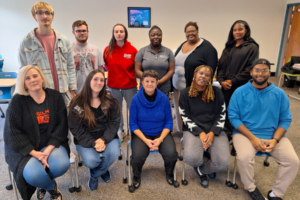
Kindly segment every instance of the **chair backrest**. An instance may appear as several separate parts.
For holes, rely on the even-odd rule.
[[[3,65],[4,59],[3,60],[1,54],[0,57],[0,72],[2,72]]]
[[[269,153],[263,152],[258,151],[256,154],[256,156],[265,157],[271,157],[271,155]]]
[[[16,83],[17,73],[15,72],[0,72],[0,102],[9,102],[11,99],[14,91],[14,87]]]

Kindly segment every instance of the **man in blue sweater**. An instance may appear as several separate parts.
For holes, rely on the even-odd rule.
[[[263,200],[265,199],[254,184],[254,161],[255,154],[259,151],[269,153],[275,160],[279,164],[277,176],[276,180],[268,194],[268,200],[281,200],[288,187],[296,177],[299,165],[299,159],[290,141],[284,136],[291,123],[291,112],[289,108],[289,101],[284,91],[277,87],[267,81],[271,73],[270,68],[271,63],[265,59],[256,59],[252,64],[252,68],[250,72],[253,79],[236,90],[231,98],[228,110],[228,116],[230,121],[234,128],[233,135],[233,143],[237,153],[237,164],[244,187],[246,189],[253,200]]]

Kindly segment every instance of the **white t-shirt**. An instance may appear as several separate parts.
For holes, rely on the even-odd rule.
[[[88,44],[85,46],[79,46],[72,43],[73,56],[74,56],[75,63],[76,69],[77,87],[76,94],[78,94],[82,87],[86,78],[90,72],[96,69],[98,69],[98,66],[100,66],[104,64],[103,59],[103,55],[99,48],[94,45],[90,44]]]

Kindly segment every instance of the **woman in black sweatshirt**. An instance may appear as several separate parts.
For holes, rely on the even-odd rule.
[[[221,85],[226,105],[228,108],[230,99],[234,91],[240,86],[246,83],[251,79],[250,72],[251,65],[254,60],[258,58],[259,54],[259,46],[251,36],[251,31],[248,23],[242,20],[237,20],[231,27],[227,41],[218,64],[217,79]],[[225,127],[232,133],[232,127],[229,122],[226,114],[226,118]]]
[[[111,94],[106,90],[105,77],[103,72],[99,70],[93,70],[87,77],[81,91],[70,101],[69,126],[70,130],[74,136],[74,141],[76,148],[82,159],[84,165],[89,168],[90,176],[88,184],[89,187],[92,191],[97,189],[98,185],[98,177],[101,177],[105,182],[109,182],[110,176],[108,169],[113,163],[117,157],[119,144],[117,133],[120,121],[119,108],[119,104]]]

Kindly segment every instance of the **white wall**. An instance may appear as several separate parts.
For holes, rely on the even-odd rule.
[[[71,42],[75,40],[71,32],[71,26],[74,21],[79,19],[86,20],[89,26],[90,33],[88,41],[96,45],[102,50],[107,46],[110,39],[113,25],[117,23],[124,23],[127,27],[127,7],[151,7],[151,24],[160,26],[163,32],[163,45],[171,49],[175,49],[185,40],[184,27],[187,22],[192,21],[197,21],[199,26],[199,32],[200,36],[208,40],[214,45],[218,52],[219,58],[224,47],[231,25],[238,19],[243,19],[249,23],[252,31],[252,37],[260,44],[260,57],[266,58],[275,63],[277,62],[278,52],[287,0],[216,0],[212,1],[204,0],[153,0],[149,1],[143,0],[88,0],[84,1],[76,0],[50,0],[46,1],[54,8],[55,15],[52,27],[59,32],[67,36]],[[0,0],[0,17],[1,21],[0,36],[0,52],[5,60],[4,71],[19,69],[18,60],[18,49],[21,39],[31,30],[38,25],[31,15],[31,6],[38,0],[28,0],[24,1],[12,0],[7,1]],[[149,44],[148,32],[149,28],[141,29],[129,28],[129,41],[138,49]],[[274,65],[272,71],[276,71]]]

